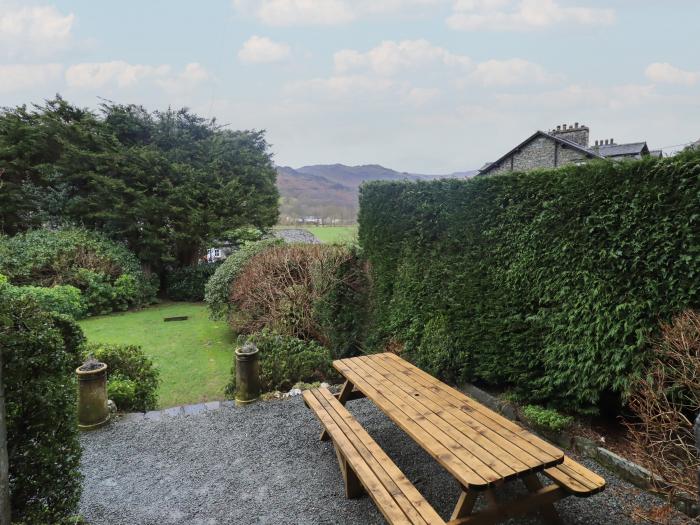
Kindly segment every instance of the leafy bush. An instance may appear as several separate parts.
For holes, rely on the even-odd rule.
[[[700,216],[697,212],[700,183],[700,153],[686,153],[671,158],[624,162],[596,162],[553,170],[427,182],[373,182],[363,185],[360,192],[359,240],[371,269],[372,290],[370,299],[368,347],[381,350],[388,343],[406,345],[416,360],[439,363],[438,370],[446,379],[479,380],[513,389],[526,400],[573,410],[595,410],[603,392],[625,396],[648,358],[648,338],[657,330],[659,318],[667,320],[687,307],[700,307]],[[445,345],[421,344],[432,319],[440,319],[442,338],[450,342],[449,359],[444,358]]]
[[[336,355],[343,355],[355,351],[359,344],[358,339],[363,335],[361,321],[364,317],[353,313],[363,311],[357,307],[357,296],[361,296],[364,291],[364,274],[354,250],[343,246],[297,244],[273,247],[251,258],[232,284],[230,300],[235,312],[230,319],[233,329],[239,333],[250,334],[266,329],[305,340],[314,340],[332,349]]]
[[[137,383],[130,379],[124,377],[118,373],[114,373],[110,375],[107,385],[108,393],[108,398],[116,404],[117,409],[121,410],[138,405],[137,390]]]
[[[210,311],[210,316],[216,320],[224,320],[231,312],[231,305],[229,299],[232,284],[248,261],[256,255],[271,247],[283,244],[283,240],[275,239],[267,239],[243,245],[240,249],[233,253],[218,267],[213,275],[207,282],[205,286],[205,295],[204,299]]]
[[[0,284],[0,350],[2,357],[8,431],[10,487],[13,522],[32,524],[59,523],[76,513],[81,491],[80,459],[81,455],[76,418],[76,388],[74,368],[79,364],[79,347],[84,341],[81,331],[72,319],[66,316],[43,311],[35,299],[28,295],[22,296],[6,295],[7,284]]]
[[[242,335],[238,340],[240,347],[247,342],[255,344],[259,350],[259,355],[261,372],[261,386],[263,391],[282,390],[287,390],[299,382],[310,383],[324,380],[333,376],[332,359],[329,350],[313,341],[304,341],[297,338],[278,334],[266,330],[247,337]],[[226,389],[226,393],[231,396],[235,395],[236,386],[235,375],[235,355],[231,379]]]
[[[697,473],[700,468],[700,459],[696,447],[693,424],[700,411],[700,311],[687,311],[675,317],[671,323],[662,325],[660,339],[655,342],[653,350],[654,358],[646,373],[635,385],[629,404],[635,418],[628,424],[636,454],[648,469],[662,479],[664,483],[657,483],[657,489],[672,496],[676,492],[694,494],[697,489]]]
[[[7,284],[7,280],[5,276],[0,273],[0,286],[2,282],[6,284],[5,292],[6,296],[16,298],[31,297],[45,310],[67,315],[77,319],[84,317],[87,311],[86,305],[82,297],[79,289],[69,285],[59,285],[49,288],[33,286],[15,286]]]
[[[573,422],[573,417],[564,415],[553,409],[543,407],[536,405],[527,405],[523,407],[523,414],[530,423],[539,428],[555,432],[559,432],[569,427]]]
[[[83,358],[92,357],[108,365],[108,385],[115,383],[116,395],[122,395],[121,405],[115,400],[118,408],[123,411],[146,411],[155,409],[157,405],[157,390],[160,382],[159,373],[152,361],[143,351],[140,346],[119,344],[93,343],[87,345],[83,351]],[[129,387],[125,385],[125,380],[133,382],[134,388],[133,396],[129,394]],[[110,395],[112,392],[114,387],[110,387]]]
[[[221,265],[221,262],[213,262],[211,263],[204,263],[176,269],[166,274],[166,296],[172,300],[179,301],[203,301],[205,294],[205,286],[207,282]]]
[[[158,287],[153,278],[144,274],[136,257],[123,246],[110,240],[98,233],[82,229],[44,230],[32,230],[12,237],[0,237],[0,272],[7,275],[12,284],[51,287],[58,285],[71,285],[80,288],[89,314],[101,314],[143,305],[153,301]]]

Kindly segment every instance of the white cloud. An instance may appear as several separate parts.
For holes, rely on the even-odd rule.
[[[273,26],[314,25],[332,25],[345,23],[353,20],[355,15],[351,8],[342,0],[254,0],[250,1],[236,0],[233,4],[240,9],[253,10],[258,19],[265,24]]]
[[[429,88],[413,87],[407,91],[403,98],[403,103],[416,107],[421,107],[437,99],[441,93],[439,89],[435,88]]]
[[[29,90],[38,86],[45,86],[60,79],[63,69],[62,64],[52,63],[47,64],[14,64],[4,65],[0,64],[0,93],[6,93]]]
[[[93,89],[109,87],[130,88],[145,82],[152,82],[161,87],[173,91],[181,91],[190,89],[210,79],[210,73],[199,63],[188,63],[179,74],[173,71],[170,65],[153,65],[132,64],[122,61],[112,61],[99,63],[82,63],[69,66],[65,73],[65,79],[68,87],[83,89]]]
[[[290,48],[287,44],[276,42],[266,37],[252,36],[243,45],[238,54],[239,59],[245,63],[267,63],[278,62],[284,60],[290,56]]]
[[[404,70],[413,70],[423,67],[434,65],[439,65],[468,67],[471,63],[470,59],[463,55],[454,54],[443,48],[433,45],[426,40],[405,40],[400,42],[390,41],[384,41],[374,48],[364,53],[354,50],[341,50],[334,54],[335,71],[339,73],[346,73],[350,71],[361,69],[367,69],[379,75],[390,76]]]
[[[541,84],[551,82],[557,80],[556,76],[548,73],[541,65],[517,58],[506,60],[489,60],[478,64],[471,75],[472,78],[485,86],[507,86],[527,84]]]
[[[653,82],[662,83],[686,85],[694,85],[700,81],[700,72],[695,72],[683,70],[668,63],[652,63],[646,68],[645,73],[646,77]]]
[[[336,75],[326,78],[317,78],[306,81],[293,83],[287,86],[288,93],[296,93],[307,94],[310,92],[327,96],[334,99],[352,97],[361,97],[386,93],[395,86],[394,82],[388,79],[362,75]]]
[[[171,69],[167,66],[159,66],[166,69],[163,70],[164,75],[155,75],[155,83],[172,94],[181,95],[186,95],[190,93],[201,84],[212,78],[209,72],[200,64],[196,63],[188,63],[180,73],[174,74],[168,74]]]
[[[400,11],[446,3],[446,0],[233,0],[234,6],[240,11],[253,13],[264,24],[273,26],[314,25],[336,25],[348,23],[362,17],[380,14],[395,13]]]
[[[52,6],[46,6],[20,7],[13,3],[4,2],[0,1],[0,52],[8,57],[13,57],[23,55],[47,56],[63,49],[69,44],[71,37],[71,31],[75,18],[73,14],[64,15]]]
[[[98,88],[114,84],[121,88],[130,87],[147,78],[153,78],[164,77],[170,73],[170,67],[166,65],[154,66],[135,64],[130,64],[124,61],[112,61],[99,63],[82,63],[73,65],[68,68],[65,75],[68,86],[80,88]]]
[[[584,86],[573,84],[560,89],[527,94],[517,93],[498,94],[494,97],[499,106],[510,108],[522,108],[526,107],[532,110],[555,110],[567,113],[596,109],[617,110],[630,107],[636,107],[648,105],[658,97],[653,85],[647,85],[627,84],[608,87]]]
[[[570,23],[585,25],[609,25],[615,21],[615,10],[608,8],[571,7],[563,7],[555,0],[456,0],[453,7],[455,12],[447,19],[448,27],[459,30],[490,30],[511,31],[541,29],[557,24]]]

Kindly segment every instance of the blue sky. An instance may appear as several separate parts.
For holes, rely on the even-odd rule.
[[[277,164],[296,166],[319,163],[380,164],[400,170],[427,173],[444,173],[475,168],[499,156],[535,131],[577,121],[591,127],[591,140],[613,138],[618,142],[646,140],[652,148],[669,147],[700,139],[700,38],[696,24],[700,17],[700,0],[615,0],[285,0],[144,0],[96,1],[0,0],[0,106],[37,102],[59,93],[75,104],[96,108],[101,97],[124,103],[139,103],[153,109],[185,106],[239,129],[266,129]]]

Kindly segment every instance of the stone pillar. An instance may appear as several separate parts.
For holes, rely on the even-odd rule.
[[[110,418],[107,401],[107,391],[106,387],[107,371],[107,364],[94,361],[89,361],[76,369],[78,380],[78,427],[82,430],[89,430],[98,428],[107,423]]]
[[[247,343],[241,348],[236,350],[236,389],[235,400],[237,405],[244,405],[253,402],[259,398],[261,389],[260,380],[260,373],[259,352],[257,347],[251,343]]]

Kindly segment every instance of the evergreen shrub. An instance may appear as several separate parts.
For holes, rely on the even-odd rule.
[[[108,365],[107,374],[108,397],[114,395],[120,400],[114,399],[115,403],[120,411],[146,411],[156,409],[158,404],[158,387],[160,383],[159,372],[150,357],[145,354],[140,346],[124,344],[88,343],[83,350],[83,360],[92,357]]]
[[[371,182],[360,187],[359,240],[371,269],[371,281],[369,345],[374,349],[402,346],[406,356],[426,365],[446,379],[480,381],[511,388],[525,400],[581,411],[596,410],[602,395],[626,396],[648,359],[648,342],[661,320],[668,321],[675,313],[700,305],[700,152],[687,152],[671,158],[620,162],[596,162],[550,170],[427,182]]]
[[[278,390],[283,391],[289,389],[299,382],[310,383],[325,380],[334,376],[330,351],[314,341],[306,341],[290,336],[278,334],[267,330],[248,336],[240,336],[238,340],[239,346],[243,346],[247,341],[256,345],[259,351],[261,388],[263,392]],[[227,395],[234,396],[236,389],[235,357],[230,381],[226,388]]]
[[[81,491],[80,459],[81,455],[76,416],[77,390],[74,370],[79,364],[79,349],[84,340],[81,330],[70,317],[43,310],[32,295],[6,294],[8,284],[0,284],[0,350],[2,357],[8,431],[10,488],[13,522],[39,525],[64,522],[77,512]]]
[[[9,284],[6,276],[0,274],[0,286],[6,285],[4,289],[6,297],[14,298],[31,297],[35,300],[42,309],[70,316],[76,319],[84,317],[87,311],[87,306],[84,301],[79,289],[70,285],[59,285],[51,287],[25,286],[14,286]]]
[[[12,285],[50,287],[58,285],[72,285],[81,290],[89,314],[104,314],[113,311],[146,305],[153,301],[157,290],[157,279],[144,273],[137,258],[125,247],[96,232],[77,228],[59,230],[37,229],[9,237],[0,237],[0,272],[7,276]]]
[[[166,274],[166,294],[169,299],[176,301],[200,301],[204,300],[206,283],[211,278],[222,263],[223,262],[212,262],[210,263],[203,263],[192,266],[183,267],[172,270]]]

